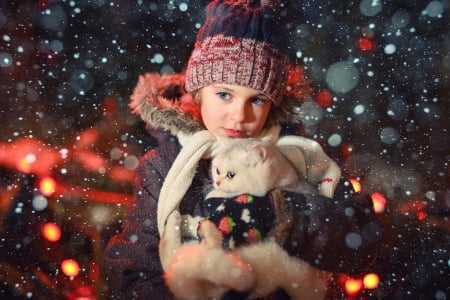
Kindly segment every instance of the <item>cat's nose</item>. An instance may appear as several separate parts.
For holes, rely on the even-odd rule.
[[[220,186],[220,181],[216,181],[216,186]]]

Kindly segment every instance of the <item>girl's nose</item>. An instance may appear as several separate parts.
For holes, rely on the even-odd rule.
[[[233,121],[238,122],[242,122],[245,120],[246,116],[246,109],[245,104],[236,103],[236,105],[234,105],[231,112]]]

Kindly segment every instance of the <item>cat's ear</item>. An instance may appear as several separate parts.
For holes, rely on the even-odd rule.
[[[263,163],[267,158],[268,152],[267,154],[267,150],[265,146],[261,144],[255,144],[249,148],[248,154],[249,162],[253,165],[255,165],[259,163]]]

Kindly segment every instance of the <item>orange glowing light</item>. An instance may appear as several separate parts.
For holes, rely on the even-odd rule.
[[[350,183],[352,184],[353,188],[355,191],[356,192],[360,192],[362,189],[362,187],[360,183],[357,179],[349,179]]]
[[[387,202],[385,197],[380,193],[378,192],[376,192],[371,195],[372,203],[373,201],[374,211],[377,213],[382,213],[385,209],[386,202]]]
[[[61,230],[59,226],[54,223],[50,222],[49,222],[45,224],[44,224],[41,231],[44,238],[48,240],[49,241],[54,242],[58,241],[61,237]]]
[[[40,181],[40,185],[39,189],[43,195],[48,196],[52,195],[55,192],[56,188],[56,182],[53,178],[49,177],[45,177]]]
[[[61,265],[61,269],[66,276],[71,277],[75,277],[79,274],[80,270],[80,268],[79,264],[76,260],[72,259],[66,259],[62,261]]]
[[[18,170],[24,173],[30,173],[31,171],[31,167],[29,162],[24,158],[22,159],[20,159],[17,163],[17,167],[16,165],[17,170]]]
[[[369,273],[364,276],[363,281],[364,287],[368,289],[374,289],[378,287],[380,281],[379,276],[375,273]]]
[[[357,294],[361,291],[363,287],[363,283],[361,279],[348,278],[345,282],[345,290],[347,294],[347,295],[352,296]]]

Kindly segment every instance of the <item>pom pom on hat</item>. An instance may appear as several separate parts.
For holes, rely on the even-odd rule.
[[[239,85],[255,89],[266,95],[277,105],[281,102],[285,88],[287,73],[288,58],[284,51],[284,44],[286,40],[283,36],[277,14],[279,2],[275,1],[214,0],[206,8],[206,19],[198,33],[195,45],[186,70],[186,90],[190,92],[211,84],[223,83]]]

